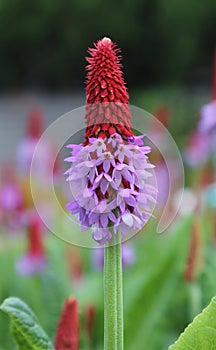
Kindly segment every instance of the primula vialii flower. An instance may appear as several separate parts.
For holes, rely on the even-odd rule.
[[[27,188],[28,184],[27,185],[26,179],[29,177],[31,166],[32,161],[34,157],[34,169],[33,173],[35,178],[39,179],[40,184],[47,184],[47,181],[49,181],[49,175],[51,170],[54,151],[54,147],[50,141],[44,141],[41,143],[39,148],[38,143],[43,133],[44,129],[44,115],[42,111],[38,108],[34,108],[30,110],[28,115],[26,129],[26,135],[21,141],[17,149],[17,159],[19,170],[21,177],[25,180],[23,184],[24,189],[28,192],[31,190]],[[28,205],[30,201],[28,194],[26,192],[26,199]],[[56,165],[54,170],[56,176]]]
[[[22,140],[18,148],[17,157],[19,169],[22,174],[27,174],[30,170],[32,159],[36,146],[43,132],[44,126],[43,128],[44,116],[42,112],[39,108],[34,108],[29,111],[29,112],[27,120],[27,124],[26,129],[27,127],[27,132],[26,136]],[[42,160],[39,167],[41,168]],[[44,162],[44,157],[43,160]]]
[[[27,252],[21,257],[16,266],[19,273],[24,276],[35,275],[40,274],[47,266],[47,261],[43,242],[43,238],[42,225],[39,218],[37,214],[31,214],[30,221],[27,232],[28,246]]]
[[[66,206],[73,214],[77,214],[83,231],[93,227],[92,237],[100,244],[104,244],[112,238],[119,229],[122,236],[133,234],[142,228],[151,215],[150,202],[155,203],[156,189],[149,183],[148,179],[151,175],[149,171],[153,166],[148,161],[148,155],[150,151],[150,147],[144,145],[142,140],[143,136],[135,136],[132,131],[130,122],[131,116],[128,102],[129,98],[122,75],[120,60],[116,46],[110,39],[104,38],[96,43],[94,48],[89,50],[91,57],[86,59],[89,63],[86,85],[87,99],[86,113],[85,117],[86,125],[85,141],[78,145],[67,145],[72,149],[71,156],[65,160],[73,164],[66,172],[73,196],[73,200]]]
[[[22,225],[23,211],[24,203],[22,191],[16,177],[14,170],[15,167],[14,164],[8,163],[4,163],[2,166],[2,171],[0,175],[1,184],[0,189],[0,219],[3,224],[11,230],[20,228]]]
[[[55,344],[55,350],[78,350],[79,348],[79,322],[78,305],[77,300],[73,297],[69,297],[65,302],[63,308],[58,325],[56,333]]]
[[[210,155],[210,144],[208,135],[199,131],[195,131],[190,135],[187,146],[184,153],[184,159],[187,165],[191,166],[192,167],[198,167],[202,166],[207,163]]]

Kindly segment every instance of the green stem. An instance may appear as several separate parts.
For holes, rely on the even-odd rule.
[[[104,248],[104,350],[123,350],[123,304],[122,281],[122,264],[121,247],[121,243],[115,245]]]

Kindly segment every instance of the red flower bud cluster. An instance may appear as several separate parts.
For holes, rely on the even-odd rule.
[[[55,343],[55,350],[78,350],[79,348],[79,322],[78,305],[77,300],[73,297],[69,297],[66,301],[63,307],[62,313],[60,319],[57,329]]]
[[[93,137],[108,138],[113,134],[118,133],[124,138],[127,138],[133,135],[130,122],[131,118],[130,110],[128,105],[129,101],[129,97],[122,74],[120,60],[121,58],[118,54],[120,50],[116,48],[116,45],[108,38],[104,38],[96,43],[94,48],[89,48],[88,52],[92,56],[85,58],[89,64],[87,67],[88,73],[86,83],[86,88],[87,102],[85,119],[87,127],[85,135],[86,139]]]

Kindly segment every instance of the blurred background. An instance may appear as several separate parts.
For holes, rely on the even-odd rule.
[[[119,3],[113,2],[108,5],[95,1],[82,1],[78,2],[64,1],[34,1],[30,3],[25,0],[15,1],[3,1],[0,8],[0,65],[1,69],[0,80],[0,111],[1,125],[0,134],[1,150],[0,156],[2,160],[2,150],[12,157],[15,152],[9,152],[7,148],[13,147],[24,130],[23,126],[26,114],[32,105],[40,105],[44,110],[47,125],[58,116],[84,102],[85,60],[87,48],[100,38],[107,35],[120,46],[122,50],[125,77],[131,97],[131,103],[143,107],[151,113],[155,112],[156,105],[165,103],[170,106],[172,114],[176,112],[175,127],[170,128],[178,136],[189,132],[193,125],[187,119],[195,120],[202,103],[208,99],[210,92],[213,55],[215,44],[215,25],[216,3],[212,0],[198,3],[192,0],[189,7],[188,2],[177,0],[171,2],[167,0],[141,1]]]
[[[207,0],[198,4],[195,0],[190,1],[190,7],[187,2],[178,0],[171,2],[167,0],[141,1],[118,3],[112,1],[108,5],[95,1],[88,1],[72,2],[66,0],[62,1],[33,1],[29,4],[26,0],[14,1],[3,1],[1,3],[1,59],[0,63],[2,70],[0,79],[1,89],[12,88],[39,88],[43,87],[55,89],[70,88],[83,89],[86,48],[99,38],[107,35],[119,44],[123,52],[126,79],[130,87],[141,87],[156,84],[172,83],[199,84],[206,84],[210,75],[210,66],[215,42],[215,1]]]
[[[85,72],[87,48],[104,36],[110,37],[122,50],[124,73],[130,95],[131,104],[143,108],[157,117],[171,133],[179,148],[184,161],[186,188],[181,209],[174,225],[161,236],[156,235],[156,222],[150,222],[145,230],[125,246],[125,335],[126,349],[143,350],[143,344],[148,344],[148,350],[166,349],[198,312],[209,303],[211,297],[216,294],[215,272],[216,268],[216,234],[215,143],[212,130],[201,134],[199,127],[203,105],[215,103],[216,95],[216,68],[214,69],[214,52],[216,45],[216,2],[212,0],[200,1],[140,0],[104,3],[96,1],[18,0],[2,0],[0,4],[0,215],[0,301],[11,295],[17,296],[28,302],[51,338],[55,339],[55,332],[63,303],[68,296],[75,295],[79,302],[81,322],[80,349],[103,349],[103,298],[101,253],[68,245],[50,234],[39,218],[32,202],[29,183],[29,169],[35,146],[42,133],[50,123],[63,114],[85,103]],[[46,190],[48,168],[54,152],[55,144],[49,143],[38,158],[38,196],[44,209],[53,216],[51,200]],[[160,154],[152,154],[152,160],[156,165],[158,181],[162,190],[157,210],[159,216],[168,196],[167,169]],[[54,171],[54,183],[59,200],[64,207],[68,200],[64,183],[62,155],[59,156]],[[14,344],[9,332],[9,323],[7,317],[0,313],[0,350],[14,350]],[[57,217],[56,222],[60,230],[70,233],[71,227],[66,226],[62,217]],[[169,203],[171,212],[178,201],[178,193],[173,193]]]

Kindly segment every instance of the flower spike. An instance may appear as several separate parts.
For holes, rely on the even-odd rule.
[[[55,341],[55,350],[78,350],[79,348],[79,324],[78,305],[77,301],[74,297],[70,297],[65,301],[57,329]]]
[[[88,59],[86,87],[87,101],[85,118],[86,124],[85,142],[79,146],[69,145],[72,149],[71,156],[65,160],[72,163],[67,173],[73,200],[67,205],[67,209],[73,214],[77,214],[83,231],[92,228],[92,238],[102,246],[113,238],[119,230],[122,238],[135,233],[142,228],[151,216],[151,203],[155,204],[156,189],[149,184],[150,171],[153,166],[148,161],[149,147],[144,145],[142,140],[144,136],[135,136],[131,129],[131,115],[129,107],[129,98],[121,69],[119,50],[110,39],[104,38],[96,43],[93,48],[87,50],[92,55]]]

